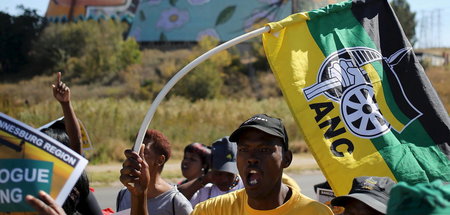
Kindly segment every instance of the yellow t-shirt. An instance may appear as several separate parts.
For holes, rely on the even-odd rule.
[[[261,214],[268,215],[333,215],[331,209],[325,205],[309,198],[300,193],[297,189],[292,189],[292,196],[286,203],[272,210],[255,210],[248,205],[248,197],[244,189],[243,189],[207,200],[197,205],[191,215],[263,215]]]
[[[283,183],[293,188],[294,189],[295,189],[299,192],[301,192],[301,190],[299,186],[294,179],[287,175],[288,174],[283,173],[282,176],[282,183]]]

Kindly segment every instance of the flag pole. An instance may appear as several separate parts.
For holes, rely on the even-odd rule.
[[[135,143],[133,147],[133,151],[138,152],[140,148],[143,141],[144,135],[155,113],[157,108],[161,102],[167,94],[179,80],[185,76],[189,72],[198,65],[217,53],[245,41],[270,31],[270,26],[265,26],[237,37],[218,46],[210,50],[197,58],[191,62],[174,75],[158,94],[147,113],[142,123],[137,137]]]

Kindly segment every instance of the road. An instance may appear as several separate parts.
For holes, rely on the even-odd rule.
[[[296,180],[302,191],[302,193],[311,198],[315,199],[316,197],[313,188],[314,185],[325,181],[325,178],[321,172],[317,170],[315,171],[306,171],[300,174],[296,174],[290,173],[289,175]],[[121,186],[114,186],[110,187],[101,187],[95,188],[95,195],[102,209],[103,208],[112,208],[113,210],[117,209],[115,207],[116,197],[118,192],[121,188]]]

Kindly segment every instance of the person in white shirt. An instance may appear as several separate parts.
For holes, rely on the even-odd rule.
[[[176,186],[170,184],[163,179],[161,175],[165,164],[171,156],[171,145],[167,138],[162,132],[153,129],[146,131],[139,154],[129,149],[125,151],[126,160],[123,163],[123,167],[120,172],[120,181],[126,188],[122,189],[119,193],[116,201],[117,211],[131,210],[131,214],[137,214],[141,215],[143,213],[135,212],[142,208],[133,207],[133,205],[138,205],[146,207],[149,214],[166,215],[189,215],[192,210],[191,205],[186,197],[179,192]]]
[[[241,178],[239,177],[236,162],[237,146],[235,142],[230,142],[228,136],[227,136],[216,141],[212,144],[211,161],[211,167],[210,178],[212,183],[209,183],[195,193],[190,200],[190,201],[194,209],[195,205],[208,199],[240,189],[244,188],[244,186]]]

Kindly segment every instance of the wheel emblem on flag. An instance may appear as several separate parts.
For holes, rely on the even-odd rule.
[[[391,72],[395,75],[393,68],[410,49],[403,49],[398,51],[388,58],[383,57],[377,50],[365,47],[353,47],[339,50],[327,57],[320,67],[316,83],[303,89],[304,95],[308,101],[322,94],[334,101],[340,103],[340,114],[347,128],[356,136],[369,139],[378,137],[384,134],[390,130],[392,126],[383,115],[377,103],[373,86],[368,73],[363,67],[368,64],[378,61],[386,63]],[[413,110],[417,111],[417,117],[422,114],[412,105],[404,94],[402,89],[403,96]],[[401,132],[405,126],[398,129],[394,129]],[[415,119],[414,117],[408,124]]]
[[[341,101],[341,115],[346,125],[353,133],[358,135],[372,138],[381,135],[385,132],[390,129],[389,123],[385,120],[378,107],[376,101],[372,86],[370,85],[363,84],[352,87],[346,90],[343,95]]]

